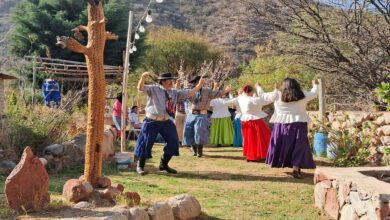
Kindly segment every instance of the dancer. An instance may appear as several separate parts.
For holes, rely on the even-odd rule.
[[[310,120],[310,119],[306,112],[306,106],[309,101],[317,97],[318,89],[318,81],[313,81],[313,89],[309,92],[303,92],[298,82],[294,79],[290,78],[286,78],[283,82],[282,87],[274,104],[275,108],[275,111],[270,121],[274,124],[271,137],[270,146],[267,157],[266,163],[274,167],[288,167],[293,168],[292,174],[294,178],[301,178],[301,168],[312,169],[316,167],[313,159],[307,134],[308,133],[307,124]]]
[[[137,173],[140,175],[145,175],[144,166],[147,159],[152,157],[152,148],[155,140],[158,133],[160,133],[166,142],[163,155],[160,162],[159,169],[167,171],[169,173],[176,173],[178,172],[167,165],[173,156],[179,156],[179,143],[176,128],[172,121],[170,119],[175,113],[174,107],[177,101],[183,100],[194,95],[205,83],[204,79],[200,79],[198,84],[191,90],[173,90],[173,80],[174,78],[171,73],[165,73],[158,77],[159,85],[144,85],[145,80],[149,75],[148,71],[142,74],[137,87],[140,92],[144,92],[148,96],[147,103],[145,108],[146,114],[135,148],[135,156],[139,158],[137,165]]]
[[[242,131],[243,139],[243,154],[246,158],[248,162],[253,161],[257,161],[266,158],[270,137],[271,132],[267,125],[262,119],[268,115],[262,111],[262,107],[273,102],[277,95],[277,91],[270,92],[265,94],[257,82],[256,87],[258,91],[258,97],[254,97],[254,90],[253,86],[249,85],[244,86],[243,91],[244,95],[238,97],[237,100],[242,113],[241,118]]]
[[[208,116],[207,111],[210,107],[210,102],[212,99],[220,97],[225,94],[231,92],[231,87],[229,84],[224,91],[220,90],[214,90],[210,88],[203,88],[198,91],[195,96],[188,99],[190,112],[187,116],[184,133],[183,144],[192,147],[193,155],[194,156],[202,157],[203,153],[203,145],[208,144],[209,142],[209,137],[210,133]],[[192,78],[189,82],[190,84],[194,85],[200,80],[201,76],[197,76]]]
[[[211,116],[210,140],[210,144],[215,145],[233,145],[233,125],[231,119],[231,115],[228,108],[230,104],[229,99],[223,98],[219,98],[211,100],[210,105],[212,108],[213,112]]]
[[[242,147],[243,145],[242,131],[241,120],[240,121],[241,115],[242,114],[239,105],[236,105],[236,110],[234,119],[233,124],[234,130],[233,143],[233,147]],[[243,95],[243,91],[244,90],[240,89],[238,91],[238,96],[239,96]]]

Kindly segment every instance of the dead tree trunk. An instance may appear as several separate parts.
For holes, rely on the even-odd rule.
[[[83,45],[74,39],[69,37],[57,37],[57,44],[74,52],[84,54],[88,71],[89,79],[88,91],[89,89],[88,99],[87,134],[86,140],[85,155],[85,168],[84,172],[85,180],[96,186],[96,179],[102,175],[102,153],[101,149],[103,137],[104,125],[105,90],[104,58],[103,57],[106,40],[115,40],[119,37],[110,32],[106,32],[106,19],[103,11],[102,0],[88,0],[88,26],[79,26],[74,29],[75,35],[80,33],[82,31],[86,31],[88,35],[88,42],[86,46]]]

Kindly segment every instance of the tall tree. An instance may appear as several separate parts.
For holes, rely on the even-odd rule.
[[[103,0],[88,0],[88,25],[86,26],[80,25],[73,29],[75,33],[86,32],[88,37],[87,45],[85,46],[73,38],[63,36],[61,37],[57,37],[57,45],[67,48],[73,52],[79,53],[84,55],[86,60],[89,78],[89,82],[88,87],[89,91],[88,98],[87,135],[85,153],[85,167],[84,174],[86,181],[90,182],[94,187],[96,184],[97,178],[102,175],[102,147],[104,124],[105,90],[105,81],[104,66],[103,62],[104,58],[104,52],[106,40],[117,40],[118,36],[106,31],[106,27],[107,19],[104,15],[103,8]]]
[[[72,28],[79,24],[83,24],[87,16],[87,11],[84,7],[88,0],[21,0],[17,5],[13,12],[12,19],[15,24],[13,31],[10,38],[10,52],[21,57],[34,54],[37,55],[70,60],[83,61],[83,56],[55,47],[55,36],[68,36],[72,34]],[[117,41],[108,43],[107,49],[105,51],[105,64],[120,65],[123,61],[122,51],[125,49],[127,29],[129,5],[126,0],[106,0],[104,6],[105,15],[110,22],[107,25],[107,29],[118,34],[121,38]],[[81,43],[85,44],[86,40],[85,34],[76,32],[75,36]]]

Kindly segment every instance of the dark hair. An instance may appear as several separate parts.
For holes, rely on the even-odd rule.
[[[282,95],[281,100],[284,102],[292,102],[301,100],[305,98],[305,96],[300,86],[300,85],[295,79],[291,78],[286,78],[283,80],[282,87]]]
[[[249,93],[253,92],[254,90],[253,86],[252,86],[248,84],[243,87],[243,91],[248,94]]]
[[[122,93],[118,93],[116,99],[121,102],[122,102]]]
[[[131,112],[133,113],[135,108],[139,107],[135,105],[131,107]]]

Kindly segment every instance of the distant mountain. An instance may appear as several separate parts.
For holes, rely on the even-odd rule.
[[[272,34],[272,30],[261,21],[250,13],[250,10],[238,0],[164,0],[163,3],[157,3],[153,0],[151,7],[152,15],[154,19],[153,25],[160,26],[170,26],[180,29],[197,33],[207,37],[212,44],[228,54],[232,61],[236,63],[249,60],[251,58],[255,57],[255,53],[254,48],[256,44],[263,43],[269,39]],[[0,3],[0,55],[5,54],[5,50],[6,41],[4,37],[11,27],[9,16],[12,9],[19,0],[2,0]],[[135,14],[135,21],[138,21],[149,1],[145,0],[129,0],[130,5]]]
[[[244,4],[237,0],[164,0],[162,4],[153,3],[151,7],[152,14],[155,20],[154,24],[158,26],[171,26],[176,28],[194,32],[206,36],[211,43],[226,52],[235,63],[249,60],[251,58],[255,57],[254,47],[258,44],[266,42],[272,35],[272,29],[254,15]],[[131,5],[135,12],[135,17],[139,18],[141,14],[145,9],[148,1],[130,0]]]

